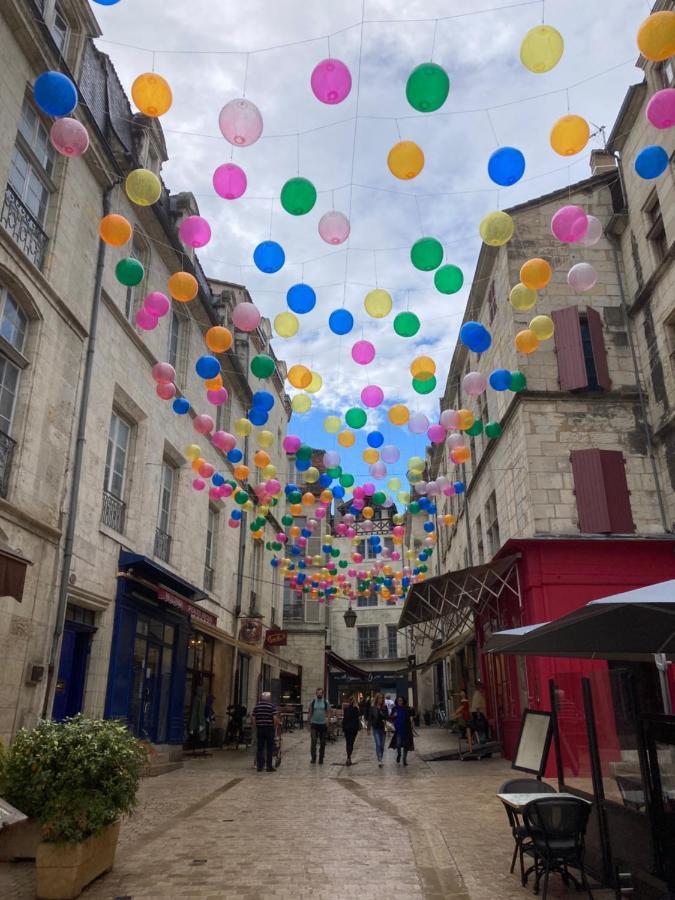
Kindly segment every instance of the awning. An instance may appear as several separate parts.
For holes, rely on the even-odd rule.
[[[454,636],[437,647],[433,649],[426,661],[419,667],[423,670],[445,658],[451,656],[467,644],[471,640],[476,636],[472,629]]]
[[[497,601],[505,589],[519,597],[517,573],[517,564],[520,554],[496,559],[489,563],[439,575],[414,585],[409,590],[399,621],[399,629],[412,625],[420,638],[443,639],[447,640],[465,631],[472,625],[474,616],[480,614],[489,606]]]
[[[352,677],[367,680],[373,674],[362,669],[341,657],[332,650],[326,651],[326,661],[328,665],[331,665]]]
[[[132,570],[137,575],[158,586],[163,586],[195,602],[207,599],[208,595],[201,589],[183,579],[146,556],[128,551],[121,550],[119,560],[119,568],[123,573]]]
[[[0,542],[0,596],[9,596],[21,603],[22,599],[27,568],[32,562],[22,555],[21,551],[15,550],[5,543]]]
[[[529,626],[521,636],[513,633],[521,629],[495,633],[486,643],[485,652],[519,655],[649,661],[654,661],[654,655],[659,653],[675,660],[675,580],[671,580],[596,600],[556,620],[536,626]]]

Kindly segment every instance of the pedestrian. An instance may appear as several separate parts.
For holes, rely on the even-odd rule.
[[[385,698],[385,702],[389,716],[391,716],[394,708],[395,703],[390,694],[386,694]]]
[[[393,718],[395,730],[390,745],[390,749],[397,749],[397,765],[401,762],[402,755],[403,765],[407,767],[407,756],[408,752],[414,750],[413,725],[413,720],[414,712],[408,704],[406,700],[403,696],[398,696],[394,707]]]
[[[274,750],[275,729],[279,722],[277,707],[271,702],[271,692],[263,692],[260,696],[260,700],[253,710],[252,716],[256,726],[257,736],[257,771],[261,773],[265,764],[267,772],[275,772],[272,762]]]
[[[475,683],[475,688],[471,702],[471,728],[476,733],[479,744],[483,744],[487,741],[488,729],[486,702],[484,692],[484,685],[479,678]]]
[[[319,765],[323,765],[324,760],[327,730],[327,714],[329,707],[328,701],[324,699],[324,693],[322,688],[317,688],[315,698],[310,702],[308,710],[311,734],[311,742],[310,746],[311,754],[311,764],[316,764],[316,751],[317,739],[319,742]]]
[[[346,765],[351,767],[352,763],[351,758],[356,737],[360,728],[360,712],[359,708],[356,704],[354,696],[350,694],[343,709],[342,727],[345,738],[347,759],[346,760]]]
[[[460,737],[467,739],[469,751],[472,752],[471,715],[470,705],[465,689],[460,690],[460,696],[457,708],[453,716],[457,721]]]
[[[389,717],[383,693],[377,693],[370,709],[370,724],[374,739],[379,768],[383,767],[383,762],[385,738],[385,724],[389,719]]]

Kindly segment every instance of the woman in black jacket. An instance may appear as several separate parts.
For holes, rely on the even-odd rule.
[[[342,729],[345,737],[347,758],[346,765],[351,767],[352,763],[351,758],[356,737],[360,728],[360,712],[353,695],[350,695],[347,700],[343,708]]]
[[[369,720],[375,743],[377,759],[380,769],[383,765],[383,760],[385,740],[385,724],[389,718],[388,711],[385,702],[384,694],[378,693],[375,697],[374,702],[370,710],[370,716]]]
[[[401,762],[401,755],[403,755],[403,765],[407,766],[407,755],[409,751],[414,750],[413,729],[413,711],[403,696],[398,696],[396,702],[392,715],[392,719],[394,723],[395,729],[389,748],[397,750],[397,764]]]

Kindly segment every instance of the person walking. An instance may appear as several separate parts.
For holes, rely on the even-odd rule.
[[[328,701],[324,699],[323,688],[317,688],[315,698],[310,702],[308,710],[311,734],[311,742],[310,746],[311,758],[311,764],[316,764],[316,759],[317,739],[319,742],[319,765],[323,765],[324,760],[327,730],[327,715],[329,707]]]
[[[261,773],[265,764],[267,772],[275,772],[272,762],[274,750],[275,729],[279,721],[277,707],[271,702],[271,692],[263,692],[260,696],[260,700],[253,710],[252,716],[256,726],[257,736],[257,771]]]
[[[393,718],[395,730],[390,743],[390,749],[397,749],[397,765],[401,762],[402,755],[403,765],[407,767],[407,756],[408,752],[414,750],[413,725],[413,719],[414,713],[403,696],[398,696],[394,707]]]
[[[389,718],[384,696],[382,693],[378,693],[375,697],[373,704],[370,709],[370,723],[374,739],[379,768],[383,767],[383,762],[385,739],[385,724]]]
[[[350,694],[343,709],[342,729],[345,737],[347,759],[346,760],[346,765],[351,767],[352,763],[351,758],[356,737],[360,729],[360,712],[359,708],[356,704],[354,696]]]
[[[485,744],[487,740],[489,728],[487,717],[486,699],[485,698],[483,682],[479,679],[475,683],[475,688],[471,702],[471,717],[472,715],[471,727],[477,737],[479,744]]]
[[[391,716],[395,705],[395,701],[394,701],[389,693],[385,697],[385,702],[389,716]]]

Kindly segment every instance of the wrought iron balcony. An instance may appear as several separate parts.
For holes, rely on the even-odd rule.
[[[160,529],[156,527],[154,545],[154,555],[165,562],[170,562],[171,544],[172,540],[171,536]]]
[[[3,497],[7,496],[12,463],[14,451],[16,444],[14,440],[3,432],[0,432],[0,496]]]
[[[48,242],[48,237],[37,220],[28,209],[10,185],[6,186],[4,202],[0,216],[0,223],[13,239],[18,246],[40,270],[43,266],[44,258]]]
[[[214,569],[209,566],[205,564],[204,571],[204,590],[210,593],[213,589],[214,579]]]
[[[103,498],[102,515],[101,520],[104,525],[120,533],[123,533],[125,517],[125,503],[120,499],[107,491],[103,491]]]

